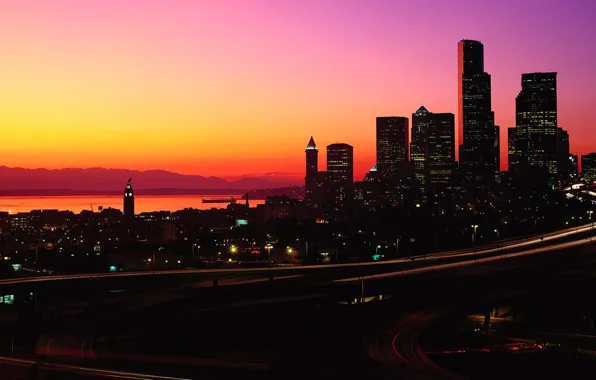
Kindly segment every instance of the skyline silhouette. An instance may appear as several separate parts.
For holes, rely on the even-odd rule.
[[[423,104],[430,109],[457,114],[457,42],[464,38],[477,39],[485,45],[485,70],[491,74],[495,124],[501,125],[501,169],[507,169],[507,128],[515,126],[515,98],[520,90],[520,75],[527,72],[548,71],[559,72],[559,125],[569,131],[571,153],[588,154],[596,144],[588,127],[596,122],[596,116],[577,109],[588,109],[595,96],[596,75],[585,62],[595,62],[596,50],[589,36],[596,33],[588,8],[596,5],[585,1],[557,2],[541,8],[539,2],[454,2],[448,7],[441,1],[424,1],[424,12],[416,12],[422,4],[379,1],[372,6],[357,2],[237,2],[233,1],[186,3],[169,8],[166,1],[140,5],[131,3],[85,4],[69,0],[31,8],[19,3],[0,5],[6,19],[0,25],[6,44],[0,93],[5,100],[0,106],[4,145],[0,153],[0,165],[34,168],[99,167],[145,170],[160,169],[187,174],[229,177],[261,172],[302,173],[304,136],[314,135],[321,145],[344,142],[354,146],[354,176],[359,180],[375,163],[375,119],[379,116],[409,116]],[[444,25],[440,33],[428,25]]]

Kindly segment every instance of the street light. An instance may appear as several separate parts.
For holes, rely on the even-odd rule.
[[[473,229],[472,238],[472,242],[474,250],[475,262],[477,262],[477,253],[475,247],[476,249],[475,243],[475,239],[476,231],[479,226],[477,225],[471,225],[471,226]]]
[[[268,254],[269,264],[271,263],[271,249],[274,247],[270,244],[267,244],[265,247],[266,251],[267,249]]]
[[[237,248],[235,245],[232,245],[230,248],[230,253],[235,254],[236,254],[238,249]]]
[[[590,229],[592,232],[593,228],[592,215],[594,212],[593,210],[589,210],[587,213],[589,214],[590,225]]]
[[[497,247],[499,251],[501,250],[500,239],[500,230],[498,229],[494,229],[494,231],[497,235]]]
[[[293,248],[291,247],[287,247],[287,252],[289,259],[289,263],[291,266],[291,260],[293,252]]]
[[[472,229],[473,227],[472,242],[473,246],[475,246],[475,239],[476,229],[480,226],[478,225],[471,225]]]

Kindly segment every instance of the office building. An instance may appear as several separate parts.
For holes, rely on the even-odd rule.
[[[578,172],[579,164],[579,159],[578,155],[570,154],[568,160],[569,158],[571,169],[571,173],[572,177],[576,177],[578,175],[579,171]]]
[[[416,112],[412,114],[411,147],[410,145],[411,157],[411,164],[413,172],[413,177],[416,184],[422,192],[426,191],[428,184],[429,135],[432,120],[431,117],[431,113],[422,105]]]
[[[557,122],[557,100],[556,73],[531,73],[522,75],[522,88],[516,99],[516,118],[515,149],[517,157],[516,165],[512,169],[520,175],[531,172],[540,175],[546,176],[552,187],[558,178],[559,172],[560,155],[558,151]],[[568,136],[565,142],[568,146]]]
[[[428,163],[429,183],[432,188],[445,188],[451,186],[454,177],[455,165],[455,116],[451,113],[432,113],[429,135],[429,144]]]
[[[327,165],[326,184],[328,188],[330,199],[330,212],[343,211],[347,210],[351,207],[354,193],[353,188],[353,146],[342,143],[327,145]]]
[[[510,174],[514,173],[517,169],[518,161],[516,150],[516,134],[517,130],[516,127],[508,127],[508,166],[509,170],[508,170]]]
[[[557,128],[557,162],[559,179],[563,181],[567,181],[573,173],[572,163],[570,160],[570,148],[569,135],[567,131],[561,128]]]
[[[494,114],[491,108],[491,76],[484,71],[484,45],[478,41],[468,40],[461,40],[458,45],[458,85],[459,99],[458,122],[459,130],[458,134],[460,147],[459,152],[460,169],[462,173],[465,187],[471,190],[479,190],[489,188],[499,180],[499,139],[498,130],[494,124]]]
[[[422,105],[412,116],[412,130],[411,159],[414,181],[421,192],[426,192],[432,188],[447,187],[451,185],[453,181],[455,166],[455,126],[454,115],[449,113],[431,113]]]
[[[396,179],[404,174],[409,160],[409,120],[405,117],[377,117],[376,122],[376,132],[377,166],[378,175],[382,181],[387,182],[395,181]]]

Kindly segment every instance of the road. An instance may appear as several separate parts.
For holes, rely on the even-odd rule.
[[[540,244],[591,231],[593,227],[591,223],[547,234],[519,239],[506,241],[482,247],[435,253],[422,256],[414,256],[409,258],[384,261],[356,263],[312,265],[289,267],[277,267],[218,269],[198,269],[170,270],[135,272],[74,274],[41,276],[18,278],[0,280],[0,285],[9,284],[35,283],[40,282],[97,278],[128,277],[138,276],[169,275],[211,274],[234,275],[261,274],[281,271],[288,273],[312,270],[321,270],[335,268],[351,268],[375,266],[383,266],[402,263],[407,263],[424,261],[424,263],[440,260],[483,256],[500,252],[504,250],[510,250]],[[444,269],[449,268],[448,264],[436,266],[430,266],[431,270]],[[403,271],[403,274],[420,273],[415,271]],[[515,257],[512,253],[506,257]],[[461,265],[468,265],[466,261]]]
[[[453,263],[434,265],[413,269],[409,269],[367,276],[360,276],[334,280],[334,282],[339,283],[356,282],[393,277],[399,276],[403,276],[434,271],[456,268],[483,263],[491,262],[504,259],[530,255],[558,250],[590,244],[593,238],[582,238],[579,240],[552,245],[538,248],[530,249],[518,252],[486,257],[478,257],[490,253],[500,252],[492,250],[479,251],[474,253],[455,254],[457,255],[447,257],[466,257],[473,256],[473,258],[466,260]],[[525,242],[522,246],[526,246]]]
[[[408,380],[431,379],[464,380],[464,378],[439,366],[429,359],[419,346],[419,338],[427,325],[443,314],[446,310],[426,310],[415,312],[407,313],[395,322],[385,326],[369,340],[365,342],[366,351],[373,360],[383,366],[395,377]]]
[[[108,370],[72,365],[61,364],[55,363],[51,364],[45,363],[40,364],[33,360],[12,358],[4,357],[0,357],[0,369],[3,380],[20,380],[29,379],[34,380],[50,379],[61,380],[78,379],[82,378],[87,379],[103,379],[107,378],[120,379],[147,380],[189,380],[191,379],[168,376],[151,375],[140,373]],[[34,376],[32,368],[35,364],[38,368]]]

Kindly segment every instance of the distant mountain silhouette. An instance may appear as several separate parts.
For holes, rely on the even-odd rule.
[[[249,190],[292,186],[300,184],[299,180],[274,176],[252,177],[244,177],[233,180],[227,180],[217,177],[205,177],[197,175],[187,175],[161,170],[155,170],[143,171],[120,169],[90,168],[86,169],[70,168],[51,170],[41,168],[37,169],[11,168],[4,166],[0,166],[0,191],[13,190],[37,190],[66,189],[78,191],[120,191],[124,189],[127,179],[132,177],[133,189],[178,189]]]

